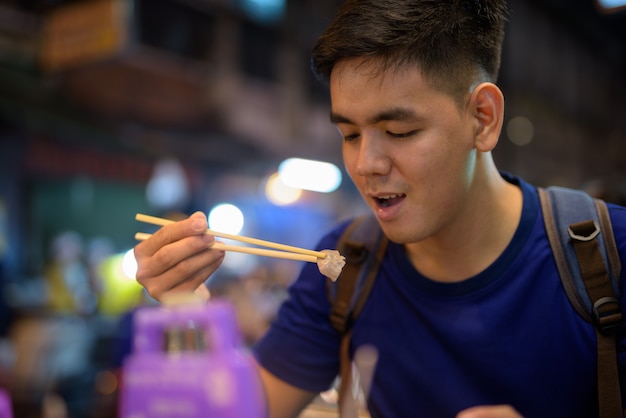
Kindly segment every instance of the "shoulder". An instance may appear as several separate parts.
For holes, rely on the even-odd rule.
[[[620,237],[626,240],[626,207],[612,203],[606,202],[607,207],[612,227],[616,240]]]
[[[626,262],[626,207],[610,203],[606,203],[608,209],[614,236],[622,261],[622,262]]]
[[[608,208],[612,223],[614,224],[614,227],[618,227],[622,228],[626,227],[626,207],[611,203],[607,201],[607,208]]]

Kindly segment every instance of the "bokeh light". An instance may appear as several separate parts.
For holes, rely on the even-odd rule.
[[[134,280],[136,276],[137,268],[137,263],[136,259],[134,255],[134,250],[130,248],[124,255],[122,261],[122,271],[126,277]]]
[[[292,204],[300,198],[302,194],[302,189],[292,187],[285,184],[281,179],[278,173],[274,173],[267,178],[265,189],[265,194],[269,201],[276,205],[281,206]]]
[[[243,227],[244,223],[244,216],[241,210],[235,205],[228,203],[223,203],[217,205],[211,209],[208,218],[209,228],[214,230],[231,234],[239,234]]]
[[[520,146],[524,146],[529,144],[532,140],[534,136],[534,126],[532,122],[527,118],[522,116],[518,116],[510,119],[507,125],[506,130],[508,137],[513,144]]]
[[[154,170],[147,186],[146,192],[148,201],[155,207],[160,209],[171,210],[176,209],[184,205],[190,197],[190,191],[186,175],[183,167],[176,159],[163,159],[155,164]]]
[[[626,6],[626,1],[622,0],[597,0],[597,1],[601,8],[608,10],[614,9],[625,8]]]
[[[342,179],[341,172],[338,167],[333,164],[326,162],[296,158],[290,158],[283,161],[280,165],[278,170],[281,181],[290,187],[319,192],[328,193],[337,189],[341,183]]]
[[[103,283],[99,303],[99,307],[101,312],[106,315],[121,315],[138,305],[142,297],[143,287],[135,280],[136,266],[133,250],[130,250],[123,254],[116,254],[104,260],[100,266]]]
[[[240,0],[240,3],[242,10],[252,17],[258,20],[268,22],[273,22],[282,18],[285,12],[286,6],[286,0]]]

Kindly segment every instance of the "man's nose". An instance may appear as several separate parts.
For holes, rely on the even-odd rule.
[[[384,175],[389,173],[391,165],[391,161],[381,140],[372,134],[362,134],[359,144],[357,162],[355,171],[359,176],[378,175]]]

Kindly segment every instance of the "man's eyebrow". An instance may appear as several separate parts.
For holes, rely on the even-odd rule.
[[[330,122],[334,124],[344,123],[347,124],[354,124],[350,119],[341,115],[331,111],[330,116]]]
[[[403,108],[392,108],[381,112],[368,119],[367,122],[373,124],[385,121],[396,121],[419,120],[420,118],[414,111]],[[331,111],[330,118],[331,123],[336,124],[342,123],[351,124],[355,124],[350,119],[337,113]]]

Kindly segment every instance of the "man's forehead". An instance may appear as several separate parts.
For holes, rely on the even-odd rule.
[[[422,69],[419,63],[406,61],[400,62],[384,57],[355,57],[338,61],[334,66],[331,72],[331,80],[334,73],[355,72],[362,76],[375,78],[398,75],[408,72],[418,72],[422,75]]]

